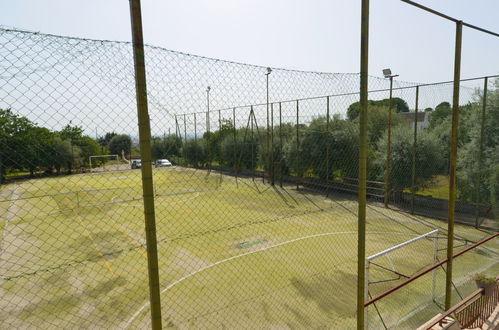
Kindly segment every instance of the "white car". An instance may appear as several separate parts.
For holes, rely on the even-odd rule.
[[[160,159],[156,161],[155,167],[167,167],[172,166],[172,164],[169,160],[165,159]]]

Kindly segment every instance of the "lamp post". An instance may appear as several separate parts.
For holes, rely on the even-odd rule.
[[[272,185],[274,184],[273,173],[273,163],[272,165],[273,157],[269,155],[273,154],[272,153],[270,144],[270,140],[269,136],[270,132],[269,121],[269,76],[273,70],[269,67],[267,67],[267,72],[265,73],[266,77],[266,100],[267,122],[267,140],[267,165],[268,167],[269,175]]]
[[[399,75],[392,75],[391,69],[384,69],[383,72],[384,77],[390,79],[390,85],[388,111],[388,120],[387,143],[387,150],[385,172],[384,174],[385,180],[384,203],[385,207],[388,207],[389,200],[389,196],[391,191],[390,178],[389,180],[391,169],[391,130],[392,108],[392,100],[393,82],[393,78]]]

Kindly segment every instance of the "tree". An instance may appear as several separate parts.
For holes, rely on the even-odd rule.
[[[223,158],[221,148],[222,141],[228,136],[233,136],[234,127],[230,119],[222,119],[220,123],[220,128],[216,131],[208,133],[208,132],[204,133],[203,138],[209,143],[209,147],[210,155],[211,160],[216,160],[220,164],[226,164]]]
[[[77,146],[81,152],[81,162],[84,164],[88,164],[90,156],[102,154],[97,141],[87,135],[83,135],[83,127],[67,125],[58,133],[62,140],[66,140],[70,142],[73,146]]]
[[[313,120],[303,137],[302,145],[302,156],[306,164],[306,168],[310,169],[322,179],[333,178],[334,175],[352,177],[356,176],[358,172],[358,125],[350,121],[342,120],[337,117],[331,118],[328,128],[325,116]]]
[[[441,103],[437,105],[431,115],[430,126],[431,128],[435,127],[440,123],[451,116],[452,112],[452,110],[451,106],[449,102],[441,102]]]
[[[221,153],[224,164],[231,167],[236,166],[237,168],[255,169],[258,161],[260,148],[259,147],[258,139],[254,136],[252,137],[248,130],[239,130],[235,141],[233,136],[226,135],[221,144]]]
[[[152,154],[153,159],[172,158],[181,156],[182,141],[181,138],[174,135],[169,135],[162,138],[156,137],[152,139],[152,144],[151,148]]]
[[[371,105],[368,110],[368,126],[369,142],[374,145],[381,137],[387,129],[388,125],[388,108],[384,106]],[[395,113],[392,113],[392,119],[391,121],[392,125],[392,129],[398,125],[402,122],[400,116]],[[357,125],[360,118],[357,117],[354,121]]]
[[[52,145],[53,155],[51,158],[51,164],[49,164],[55,168],[57,174],[60,174],[62,168],[66,168],[70,174],[73,162],[76,166],[79,161],[79,157],[80,151],[78,147],[71,145],[70,141],[63,141],[60,137],[56,136],[53,140]]]
[[[396,113],[403,112],[409,112],[409,108],[407,102],[403,99],[396,97],[392,97],[392,109],[394,109]],[[354,120],[359,116],[360,112],[360,101],[352,103],[347,110],[347,118],[350,120]],[[389,98],[385,99],[379,100],[368,100],[368,104],[369,110],[373,106],[384,107],[388,107],[390,102]]]
[[[111,154],[116,154],[121,156],[121,155],[123,151],[125,155],[129,155],[131,151],[131,147],[132,143],[131,138],[129,135],[124,134],[120,134],[115,136],[109,141],[108,148]]]
[[[88,136],[83,136],[77,141],[76,146],[80,147],[82,160],[84,164],[88,164],[89,160],[89,157],[95,155],[99,155],[102,153],[98,144],[95,140]]]
[[[207,152],[207,143],[205,139],[196,139],[198,140],[191,139],[184,143],[182,149],[182,153],[187,163],[196,167],[206,165],[208,161]]]
[[[98,143],[103,147],[107,147],[112,138],[116,136],[118,134],[114,132],[108,132],[102,137],[98,138]]]
[[[26,162],[23,162],[26,156],[22,154],[23,147],[25,144],[25,140],[29,130],[36,126],[33,123],[25,117],[16,115],[9,109],[4,110],[0,109],[0,145],[2,146],[0,149],[0,182],[2,182],[8,168],[22,169]]]
[[[50,159],[52,156],[52,141],[55,134],[48,129],[43,127],[33,126],[27,131],[23,137],[22,143],[17,151],[19,155],[19,163],[21,167],[29,170],[31,176],[33,176],[35,170],[39,167],[44,167],[46,168],[50,167]]]
[[[62,140],[67,140],[71,141],[71,143],[75,144],[83,135],[83,130],[81,127],[77,126],[72,126],[68,124],[59,132],[59,134]]]
[[[408,187],[411,187],[412,183],[413,135],[411,131],[402,127],[392,130],[392,160],[389,177],[390,183],[394,190],[401,190]],[[442,151],[442,146],[440,141],[434,133],[426,130],[419,134],[416,149],[416,185],[420,184],[429,179],[440,172],[445,161]],[[386,134],[378,141],[373,164],[376,169],[377,167],[378,180],[383,181],[383,169],[385,165],[387,137]]]
[[[483,148],[482,160],[481,165],[479,161],[480,157],[480,150],[483,98],[483,94],[477,93],[475,102],[466,107],[466,111],[460,111],[459,150],[458,148],[457,179],[457,186],[459,190],[459,199],[472,202],[477,202],[477,189],[479,190],[480,196],[480,203],[485,203],[490,205],[492,209],[492,213],[498,217],[497,198],[499,191],[499,107],[499,79],[494,80],[494,88],[489,89],[487,98],[486,119],[484,123]]]

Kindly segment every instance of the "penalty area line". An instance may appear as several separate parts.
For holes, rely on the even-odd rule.
[[[305,236],[297,238],[262,248],[257,250],[251,251],[215,262],[209,265],[203,267],[193,272],[188,274],[173,282],[160,291],[160,295],[164,293],[185,280],[201,272],[216,266],[220,264],[234,260],[242,257],[261,252],[274,248],[299,241],[319,237],[338,235],[355,234],[358,232],[356,231],[348,231],[346,232],[337,232],[323,233]],[[123,328],[127,329],[136,318],[150,305],[149,300],[139,308],[125,324]],[[383,232],[367,232],[370,234],[379,234],[402,235],[406,235],[415,236],[415,234],[411,233]]]

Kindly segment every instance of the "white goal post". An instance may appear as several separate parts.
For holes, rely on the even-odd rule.
[[[407,277],[401,273],[400,266],[398,270],[396,264],[390,255],[395,254],[405,247],[412,245],[421,240],[426,239],[432,239],[433,243],[432,252],[426,250],[426,252],[433,254],[431,260],[428,260],[433,264],[437,262],[438,258],[438,234],[439,230],[437,229],[409,240],[374,254],[366,258],[365,267],[365,301],[369,301],[369,285],[377,282],[371,282],[371,276],[372,266],[376,266],[381,268],[388,273],[392,273],[400,278],[402,276]],[[436,297],[436,268],[432,272],[432,278],[431,291],[433,301]],[[385,258],[386,266],[375,263],[376,259]],[[385,282],[395,280],[398,278],[392,278],[390,279],[380,279],[378,282]],[[365,308],[365,319],[367,325],[367,312],[368,308]],[[415,274],[410,274],[407,276],[411,276]]]
[[[97,155],[89,156],[89,164],[90,170],[91,172],[93,168],[92,165],[92,159],[101,158],[105,158],[118,161],[119,159],[119,155],[115,154],[111,154],[113,155]],[[105,162],[104,164],[104,169],[105,167]]]

